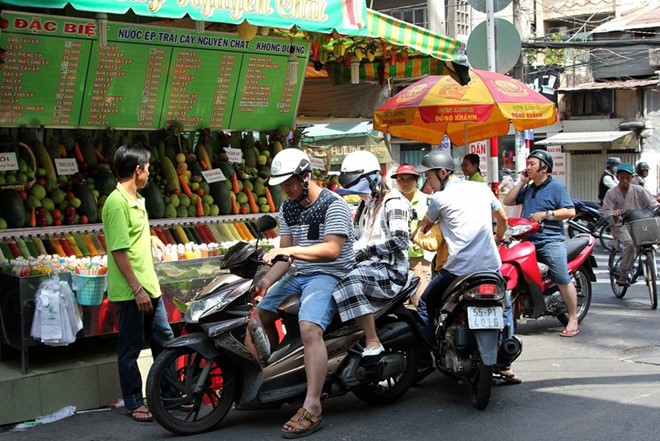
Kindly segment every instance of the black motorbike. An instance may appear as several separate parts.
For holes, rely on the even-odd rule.
[[[299,295],[279,306],[286,335],[265,362],[257,360],[244,344],[251,313],[250,290],[256,274],[262,266],[263,250],[257,245],[239,242],[228,250],[223,260],[221,274],[206,286],[192,302],[185,313],[185,334],[172,341],[154,362],[147,378],[147,400],[155,420],[169,431],[183,435],[196,434],[212,429],[224,419],[234,404],[242,409],[271,409],[282,404],[303,401],[307,389],[302,342],[298,325]],[[416,348],[417,335],[416,318],[403,304],[417,289],[419,278],[410,275],[407,283],[398,296],[381,307],[375,314],[378,335],[386,351],[375,359],[361,357],[364,344],[363,332],[354,321],[343,325],[337,316],[324,335],[329,363],[322,398],[338,396],[352,392],[366,403],[379,404],[392,402],[402,397],[413,384],[416,376],[418,354]],[[277,221],[267,215],[259,219],[258,228],[261,233],[273,228]]]
[[[476,409],[484,410],[490,401],[494,369],[508,367],[522,352],[522,342],[512,334],[509,325],[505,326],[503,318],[506,283],[502,276],[495,272],[477,272],[464,277],[457,278],[446,290],[439,313],[435,337],[436,344],[433,350],[436,366],[441,371],[462,380],[471,386],[471,402]]]
[[[574,206],[576,211],[576,216],[568,221],[568,235],[572,238],[581,233],[586,233],[598,238],[602,246],[608,251],[612,250],[614,239],[611,230],[611,226],[607,220],[601,214],[601,207],[598,202],[584,201],[577,199],[573,199]]]

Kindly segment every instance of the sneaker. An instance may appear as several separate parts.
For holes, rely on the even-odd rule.
[[[265,331],[261,325],[255,320],[251,320],[248,325],[248,329],[253,343],[257,351],[259,357],[261,361],[265,363],[270,357],[270,343]]]

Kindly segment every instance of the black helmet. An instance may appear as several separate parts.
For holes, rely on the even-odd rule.
[[[548,173],[552,172],[553,166],[553,160],[550,154],[543,150],[537,149],[536,149],[529,154],[528,158],[536,158],[543,162],[547,165],[548,169]]]
[[[642,161],[637,163],[635,169],[637,174],[641,174],[644,171],[649,171],[649,165],[645,162]]]
[[[430,170],[435,170],[444,169],[453,172],[455,167],[453,158],[447,153],[439,150],[434,150],[424,156],[420,165],[415,166],[414,170],[419,173],[423,173]]]
[[[621,164],[621,159],[618,157],[610,157],[607,159],[606,166],[608,168],[610,168],[615,167]]]

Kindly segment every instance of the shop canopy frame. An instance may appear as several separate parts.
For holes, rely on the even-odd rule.
[[[209,2],[185,2],[181,7],[176,0],[154,0],[135,2],[123,0],[32,0],[29,7],[21,0],[0,0],[0,7],[35,10],[42,9],[65,9],[70,6],[77,11],[97,14],[118,14],[111,20],[122,21],[120,16],[130,11],[139,16],[162,20],[160,24],[200,30],[206,32],[232,32],[244,21],[259,27],[264,31],[274,29],[277,33],[291,38],[310,40],[319,47],[312,55],[310,66],[314,66],[336,84],[364,81],[379,82],[382,86],[390,79],[416,78],[427,75],[448,75],[461,84],[469,83],[468,66],[464,43],[454,39],[397,19],[367,8],[363,0],[327,0],[325,10],[326,20],[306,20],[287,18],[278,13],[274,0],[263,2],[269,10],[269,14],[223,9],[206,10],[200,7]],[[353,19],[349,21],[344,20],[347,3],[352,5]],[[150,5],[160,5],[154,12],[149,10]]]

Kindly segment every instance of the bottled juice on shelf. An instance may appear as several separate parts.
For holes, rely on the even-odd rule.
[[[59,254],[55,249],[52,244],[49,238],[44,236],[39,237],[46,251],[46,254],[51,255],[55,254]]]
[[[94,245],[94,246],[99,254],[100,255],[105,255],[106,253],[104,243],[103,245],[99,239],[99,235],[101,234],[95,233],[90,233],[89,235],[91,240]]]
[[[190,240],[185,233],[184,229],[180,225],[176,225],[178,226],[175,226],[175,230],[181,240],[181,243],[185,244],[189,242],[190,242]]]
[[[175,227],[172,227],[168,229],[168,230],[170,234],[173,238],[176,244],[183,244],[182,239],[179,234],[179,233]]]
[[[202,230],[206,233],[207,237],[210,241],[206,243],[218,242],[218,239],[213,232],[209,226],[210,225],[205,224],[201,226]]]
[[[92,257],[95,256],[99,255],[99,253],[94,244],[88,232],[85,232],[81,234],[81,235],[87,249],[88,249],[89,253]]]
[[[104,251],[105,253],[107,250],[107,246],[105,241],[105,237],[103,233],[99,233],[96,237],[97,237],[100,243],[101,247]]]
[[[31,254],[28,249],[24,239],[21,237],[16,237],[15,240],[16,243],[22,256],[27,259],[27,258],[31,257]]]
[[[164,236],[166,237],[167,241],[166,243],[168,244],[175,245],[178,243],[172,234],[169,229],[165,228],[161,228],[161,230]]]
[[[13,255],[9,246],[5,240],[3,239],[4,240],[0,240],[0,252],[1,250],[3,256],[7,259],[12,259]]]
[[[39,256],[39,252],[36,247],[33,240],[29,237],[24,237],[23,240],[28,251],[30,256],[35,258]]]
[[[32,239],[39,255],[45,255],[50,254],[46,249],[44,244],[42,240],[37,236],[33,236]]]
[[[193,226],[187,226],[184,230],[189,238],[195,243],[198,244],[204,243],[201,237]]]
[[[60,235],[62,236],[58,236],[58,240],[63,251],[65,257],[76,255],[75,254],[73,250],[68,241],[64,235]]]
[[[49,240],[49,241],[57,254],[58,254],[62,257],[68,257],[68,255],[65,249],[64,249],[62,241],[66,242],[65,240],[58,238],[60,237],[51,236]]]
[[[164,244],[168,244],[170,243],[167,237],[164,233],[162,228],[160,227],[154,227],[153,230],[156,234],[156,235]]]
[[[12,238],[7,238],[7,243],[10,249],[13,258],[17,258],[22,256],[21,250],[20,250],[18,245],[14,239]]]
[[[72,232],[71,235],[74,239],[75,243],[77,247],[80,251],[83,256],[90,256],[91,254],[89,250],[87,248],[83,238],[80,233],[74,232]]]
[[[68,243],[70,248],[75,256],[79,258],[83,257],[83,255],[81,251],[78,247],[76,243],[75,238],[70,234],[72,233],[65,233],[65,238],[67,243]]]
[[[203,225],[195,225],[194,228],[196,232],[199,236],[201,239],[201,243],[208,243],[212,241],[208,236],[207,232],[204,230]]]

